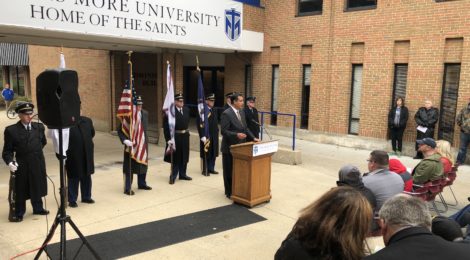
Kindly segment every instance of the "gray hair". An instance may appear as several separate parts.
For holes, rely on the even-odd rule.
[[[400,227],[419,227],[417,226],[428,228],[430,231],[432,222],[430,213],[428,208],[424,201],[418,198],[403,194],[398,194],[385,202],[381,208],[379,212],[379,217],[384,220],[386,225],[392,225]]]

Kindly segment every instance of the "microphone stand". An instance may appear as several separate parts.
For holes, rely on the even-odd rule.
[[[263,125],[261,125],[253,119],[251,121],[258,125],[260,127],[261,127],[262,130],[264,130],[270,139],[271,141],[272,139],[272,137],[267,130]]]

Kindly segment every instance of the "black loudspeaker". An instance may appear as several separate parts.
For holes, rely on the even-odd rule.
[[[38,115],[41,121],[50,128],[54,129],[67,128],[75,124],[80,115],[80,98],[78,92],[78,75],[76,71],[65,69],[53,69],[42,72],[36,79],[36,85],[37,89],[36,94],[37,99]]]

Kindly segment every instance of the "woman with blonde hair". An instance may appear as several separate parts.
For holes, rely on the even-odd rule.
[[[449,142],[445,140],[437,140],[436,143],[436,150],[439,155],[441,155],[441,159],[440,159],[443,165],[444,170],[444,174],[446,174],[450,172],[455,161],[451,151],[451,146]]]
[[[324,195],[301,211],[301,215],[295,224],[292,230],[287,237],[282,243],[275,256],[275,260],[290,259],[360,260],[365,256],[364,242],[369,230],[373,216],[372,209],[368,200],[360,192],[353,188],[344,186],[334,188],[324,194]]]

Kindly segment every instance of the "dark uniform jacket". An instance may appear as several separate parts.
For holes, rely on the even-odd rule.
[[[210,144],[209,148],[208,153],[209,154],[213,155],[213,157],[217,157],[219,154],[219,134],[218,117],[217,110],[213,107],[210,111],[208,119],[209,125]],[[200,138],[204,137],[204,128],[205,127],[201,126],[200,118],[198,115],[197,120],[197,126]],[[201,140],[200,143],[200,157],[204,159],[204,145]]]
[[[147,165],[139,163],[133,159],[131,161],[131,168],[132,166],[131,172],[135,174],[146,174],[147,172]],[[142,118],[141,120],[144,131],[145,141],[145,145],[147,149],[147,154],[148,152],[148,138],[147,134],[148,122],[148,112],[142,108],[141,112]],[[123,164],[123,173],[129,173],[129,148],[125,145]],[[126,136],[122,130],[121,124],[120,126],[119,124],[118,131],[117,130],[118,134],[122,144],[123,143],[125,139],[130,140],[130,138]]]
[[[422,107],[416,112],[415,117],[416,124],[428,128],[428,131],[433,131],[437,122],[439,117],[439,113],[438,109],[433,107],[428,110],[424,107]]]
[[[259,138],[260,130],[259,121],[258,110],[255,108],[250,109],[249,107],[245,107],[244,110],[245,115],[246,119],[246,123],[248,127],[253,134],[256,138]]]
[[[81,178],[87,175],[93,174],[95,170],[94,167],[94,144],[92,139],[95,135],[95,132],[92,121],[89,117],[80,116],[80,117],[76,125],[70,128],[69,145],[67,152],[66,166],[68,178]]]
[[[31,122],[31,130],[27,131],[20,120],[17,123],[6,128],[4,134],[4,145],[2,155],[3,160],[7,164],[15,160],[19,166],[16,172],[16,196],[17,201],[23,201],[29,199],[39,201],[42,197],[47,195],[47,185],[45,159],[43,153],[43,148],[47,143],[44,125],[40,123]]]
[[[447,241],[442,238],[432,234],[428,229],[421,227],[411,227],[398,232],[391,237],[387,246],[376,253],[364,258],[366,260],[391,260],[393,259],[408,260],[424,259],[429,260],[440,260],[445,259],[460,260],[469,259],[470,255],[470,245],[462,243],[451,242]]]
[[[230,153],[230,145],[238,144],[246,142],[246,139],[241,140],[237,138],[237,133],[242,133],[246,134],[248,138],[254,138],[253,134],[248,128],[246,124],[244,111],[242,110],[239,111],[242,123],[238,119],[236,114],[232,108],[229,108],[224,111],[221,118],[221,131],[223,138],[222,137],[221,153]]]
[[[388,118],[388,126],[390,129],[395,128],[400,128],[405,129],[406,127],[407,121],[409,117],[409,115],[407,107],[403,106],[402,106],[400,110],[400,113],[399,124],[397,125],[396,126],[394,120],[395,122],[396,107],[394,107],[389,111]]]
[[[189,139],[190,137],[188,129],[190,117],[190,113],[189,108],[183,106],[183,113],[182,115],[175,106],[175,146],[176,151],[173,152],[173,163],[187,163],[189,160],[189,152],[190,144]],[[164,122],[164,135],[167,143],[171,138],[170,131],[168,123],[168,119],[169,118],[165,117]],[[171,155],[166,153],[164,159],[165,162],[171,163]],[[186,133],[178,133],[178,131],[181,131],[186,129]],[[165,152],[167,149],[169,144],[166,144]]]

